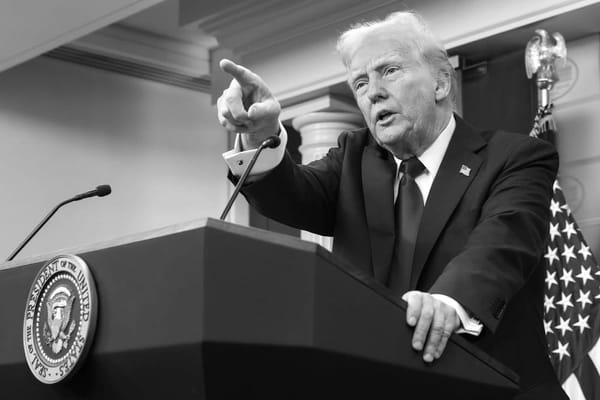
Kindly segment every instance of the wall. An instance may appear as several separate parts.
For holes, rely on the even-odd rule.
[[[600,41],[598,34],[567,43],[568,64],[558,71],[560,80],[551,92],[555,106],[554,115],[558,130],[556,141],[561,160],[559,180],[575,217],[596,259],[600,259],[600,115]]]
[[[225,179],[226,169],[219,153],[226,150],[226,137],[216,119],[216,113],[208,95],[201,93],[40,57],[0,74],[0,208],[0,257],[5,258],[52,208],[62,200],[94,188],[100,184],[110,184],[114,191],[109,197],[88,199],[63,207],[18,257],[97,242],[207,216],[218,217],[225,203],[230,184]]]

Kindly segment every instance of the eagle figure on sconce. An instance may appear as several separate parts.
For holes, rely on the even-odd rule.
[[[525,63],[527,76],[530,80],[533,74],[537,74],[536,79],[540,88],[551,89],[553,83],[559,79],[556,73],[556,68],[564,66],[566,62],[567,51],[564,38],[560,33],[556,32],[551,35],[546,31],[542,29],[536,29],[533,36],[527,44],[525,52]]]

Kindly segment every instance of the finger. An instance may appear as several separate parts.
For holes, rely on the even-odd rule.
[[[413,335],[412,345],[415,350],[422,350],[424,346],[432,321],[434,315],[433,304],[433,300],[430,296],[424,295],[420,295],[422,304],[420,311],[420,314],[417,321]]]
[[[224,91],[222,95],[217,99],[217,116],[222,126],[224,124],[223,120],[230,120],[234,119],[230,112],[225,100],[226,92]]]
[[[220,123],[228,132],[233,133],[247,133],[251,132],[252,128],[248,126],[243,124],[235,124],[227,120],[223,119],[220,118]]]
[[[223,108],[227,110],[231,119],[235,120],[237,122],[246,122],[248,119],[248,114],[243,104],[243,94],[241,88],[238,83],[233,79],[228,89],[226,89],[220,99],[222,99]]]
[[[242,87],[249,86],[257,86],[258,82],[258,76],[248,69],[242,66],[237,64],[230,60],[226,59],[222,59],[219,64],[221,69],[225,72],[232,76],[236,80],[237,80]]]
[[[230,121],[224,120],[219,123],[225,128],[227,132],[232,133],[240,133],[238,128],[234,125],[229,122]]]
[[[408,303],[406,314],[406,321],[409,326],[414,327],[418,320],[420,315],[422,304],[421,297],[422,293],[417,291],[410,291],[403,294],[402,299]]]
[[[227,98],[226,101],[228,112],[232,119],[239,123],[246,123],[249,119],[248,113],[245,109],[241,98]]]
[[[271,99],[267,99],[263,101],[255,103],[249,107],[248,111],[248,115],[249,119],[255,121],[263,119],[272,119],[280,114],[280,106],[278,102]]]
[[[426,347],[423,356],[424,361],[429,362],[433,361],[438,350],[442,337],[444,333],[446,316],[443,309],[434,301],[433,313],[433,317],[431,325],[429,329],[429,335]]]
[[[224,126],[228,123],[234,125],[243,125],[246,121],[237,121],[233,116],[227,104],[224,96],[221,96],[217,101],[217,117],[220,124]]]
[[[233,127],[237,129],[249,129],[253,128],[251,123],[246,123],[240,122],[238,123],[234,121],[221,116],[218,116],[219,123],[223,126],[229,126]]]
[[[435,356],[436,359],[440,358],[444,351],[451,335],[455,332],[459,325],[460,321],[458,317],[455,312],[446,319],[443,332],[437,352]]]
[[[264,117],[268,115],[267,105],[263,103],[254,103],[248,110],[248,118],[252,120],[257,120]]]

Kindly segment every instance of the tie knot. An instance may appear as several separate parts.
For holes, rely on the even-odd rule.
[[[400,168],[400,172],[407,175],[413,179],[419,176],[423,172],[425,168],[423,164],[422,164],[417,157],[412,157],[401,162]]]

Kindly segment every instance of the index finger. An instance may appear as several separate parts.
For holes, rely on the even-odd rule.
[[[257,86],[256,75],[248,69],[242,66],[237,64],[230,60],[226,59],[222,59],[219,63],[220,68],[227,73],[237,80],[240,86]]]
[[[408,325],[413,327],[416,325],[421,313],[422,303],[422,297],[419,291],[410,291],[405,293],[401,298],[408,303],[406,311],[406,321]]]

